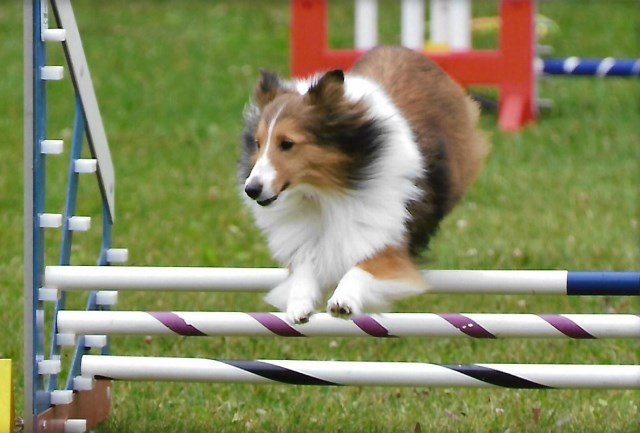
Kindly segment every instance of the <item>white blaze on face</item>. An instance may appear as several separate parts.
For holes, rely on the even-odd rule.
[[[258,159],[245,183],[245,188],[250,184],[254,184],[259,183],[262,187],[262,192],[257,198],[258,201],[267,200],[277,195],[273,188],[273,181],[275,180],[277,172],[270,160],[269,156],[272,140],[274,128],[279,116],[287,103],[283,103],[271,120],[268,127],[267,134],[267,138],[265,143],[263,143],[264,149],[262,153]]]

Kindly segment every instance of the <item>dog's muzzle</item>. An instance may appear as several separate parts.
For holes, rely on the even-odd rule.
[[[254,179],[250,181],[245,185],[245,193],[252,199],[257,200],[261,194],[263,189],[263,186],[261,182],[255,179]]]
[[[268,198],[264,199],[259,199],[263,192],[263,185],[260,181],[256,179],[251,179],[245,186],[245,192],[251,199],[255,200],[261,206],[267,206],[274,202],[278,197],[278,193]]]

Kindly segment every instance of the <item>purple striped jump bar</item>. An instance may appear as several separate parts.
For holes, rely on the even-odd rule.
[[[287,322],[285,314],[263,312],[255,313],[233,312],[153,312],[131,311],[65,311],[58,312],[57,319],[58,332],[63,334],[84,335],[165,335],[196,336],[269,336],[292,337],[372,337],[384,338],[405,337],[467,337],[479,339],[524,338],[564,338],[579,339],[612,338],[640,338],[640,316],[629,314],[560,314],[548,315],[526,314],[481,314],[394,313],[356,316],[348,320],[333,317],[325,313],[314,314],[308,323],[296,325]]]

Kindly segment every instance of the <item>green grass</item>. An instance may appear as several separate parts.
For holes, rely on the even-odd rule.
[[[110,143],[117,176],[117,216],[113,246],[130,248],[130,265],[239,266],[275,266],[241,201],[234,180],[242,110],[261,66],[288,73],[288,12],[286,1],[116,1],[76,0],[74,4]],[[639,259],[638,168],[638,81],[622,79],[551,78],[540,81],[540,95],[554,99],[555,107],[516,135],[497,131],[495,114],[484,114],[481,124],[492,135],[493,149],[486,170],[460,206],[449,216],[421,266],[446,269],[637,269]],[[113,389],[113,415],[100,432],[272,431],[413,432],[418,422],[423,432],[531,433],[552,432],[636,432],[640,430],[639,393],[630,391],[544,391],[384,388],[334,388],[117,382]],[[381,341],[371,339],[147,338],[113,338],[113,353],[222,358],[266,358],[417,361],[451,363],[484,362],[638,364],[638,342],[622,340],[592,341],[417,339]],[[15,360],[17,408],[22,407],[22,202],[22,40],[20,4],[5,2],[0,5],[0,63],[4,74],[0,84],[0,276],[0,321],[5,327],[0,340],[0,356]],[[539,11],[557,22],[561,30],[543,41],[555,47],[557,55],[637,56],[638,14],[634,1],[541,1]],[[639,313],[638,301],[632,299],[511,296],[433,296],[399,302],[397,311],[452,312]],[[258,311],[267,308],[255,294],[121,294],[118,309]],[[96,216],[91,232],[75,236],[73,264],[93,264],[98,256],[100,223],[95,181],[83,179],[78,213]],[[69,138],[72,115],[71,85],[68,81],[49,84],[49,136]],[[49,159],[47,211],[62,211],[66,157]],[[397,12],[387,0],[382,28],[384,42],[397,42]],[[59,232],[47,233],[47,263],[57,261]],[[349,45],[349,27],[332,25],[332,43]],[[333,19],[349,22],[346,2],[333,1]],[[494,2],[475,1],[476,14],[495,13]],[[62,51],[53,44],[48,52],[52,64],[62,62]],[[80,306],[84,300],[74,298],[71,305]]]

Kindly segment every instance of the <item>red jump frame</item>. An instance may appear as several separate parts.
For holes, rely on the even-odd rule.
[[[534,55],[534,0],[500,0],[500,25],[498,49],[492,50],[475,50],[440,53],[425,53],[462,85],[491,85],[499,88],[498,119],[499,127],[506,131],[515,131],[535,118],[535,79],[533,63]],[[291,72],[293,76],[300,77],[331,68],[349,69],[362,52],[354,49],[332,49],[328,47],[327,0],[291,0]]]

